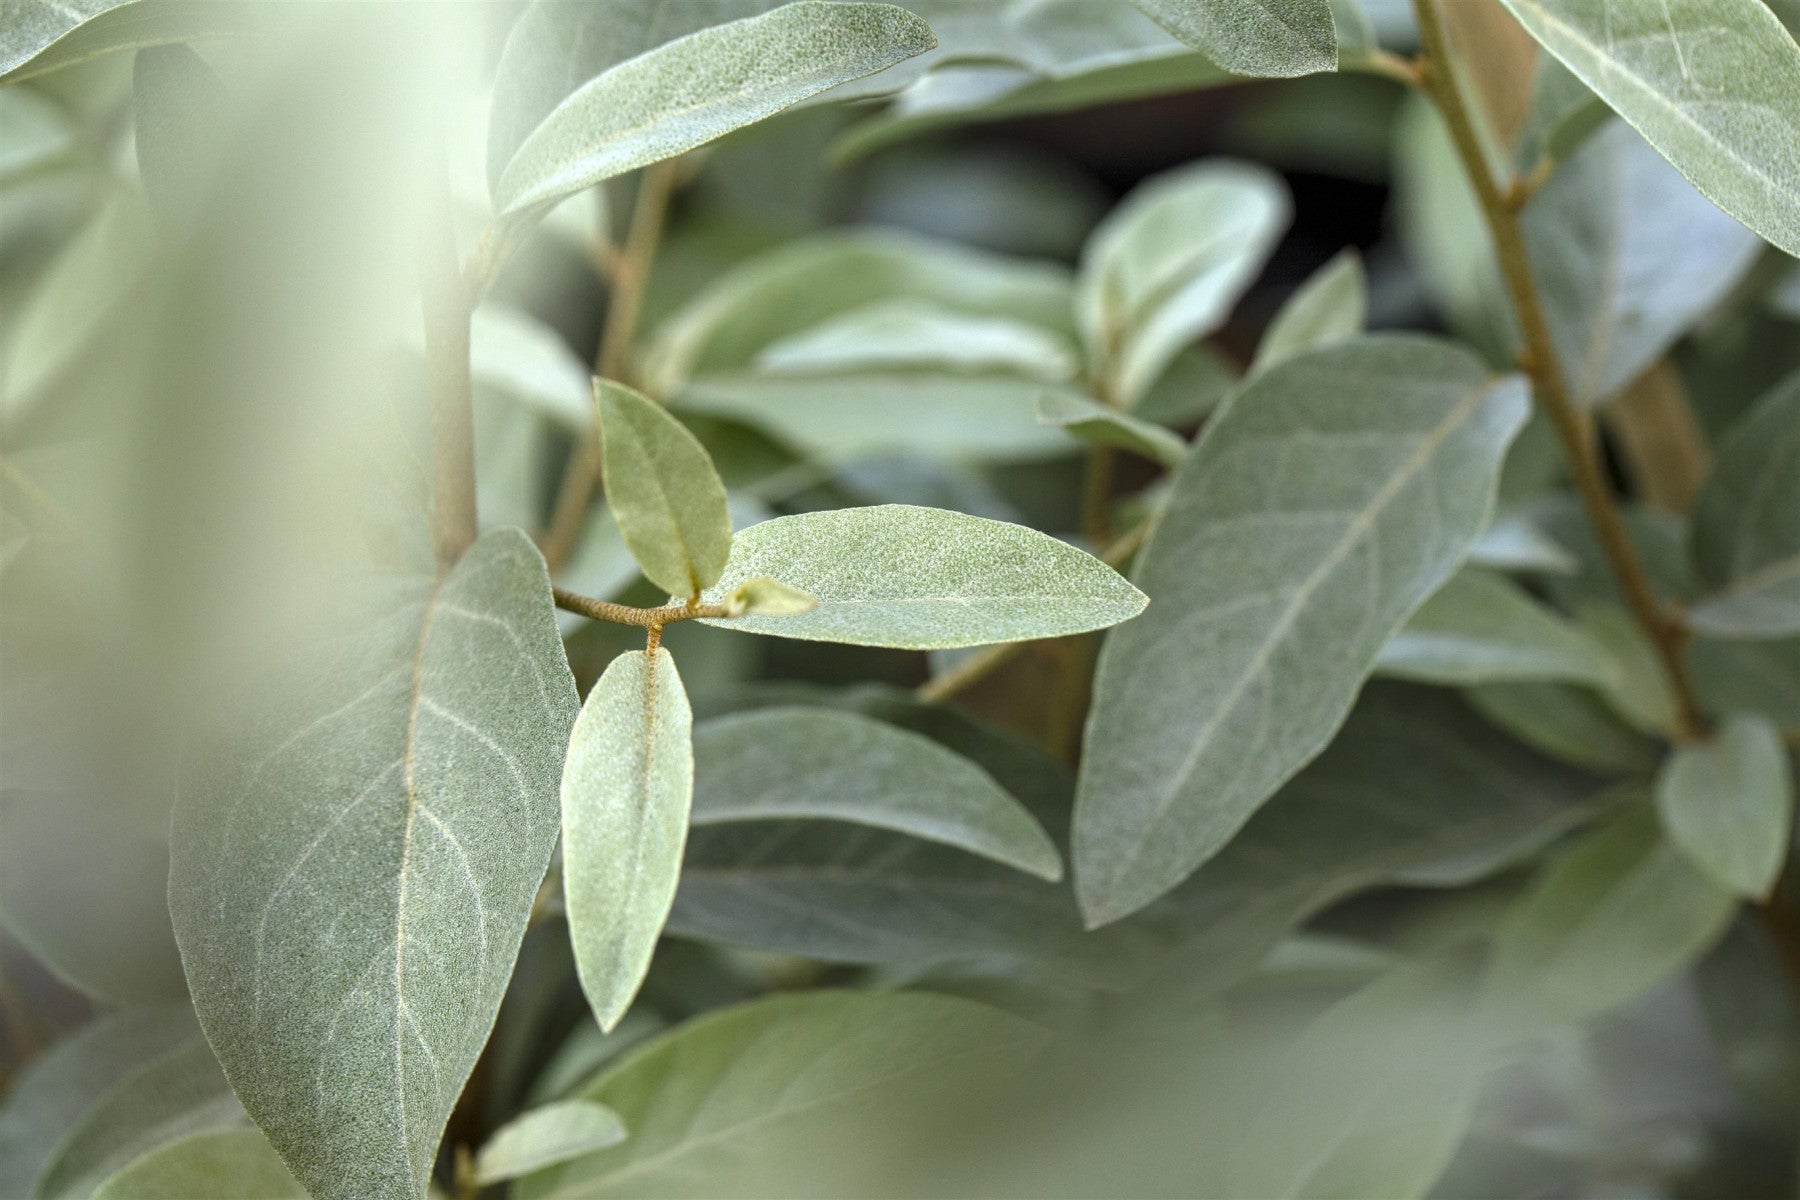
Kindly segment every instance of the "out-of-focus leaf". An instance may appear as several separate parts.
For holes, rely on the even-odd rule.
[[[1464,685],[1512,680],[1562,680],[1593,683],[1606,680],[1612,667],[1603,650],[1578,627],[1530,598],[1524,591],[1501,577],[1474,567],[1464,569],[1436,592],[1382,650],[1377,665],[1377,673],[1446,685]]]
[[[630,651],[616,658],[587,697],[571,737],[563,776],[564,888],[579,976],[602,1031],[610,1031],[627,1010],[642,982],[674,896],[693,794],[694,764],[691,709],[671,654],[660,647],[654,655]]]
[[[6,140],[0,144],[0,186],[16,183],[40,171],[69,162],[77,151],[81,135],[73,115],[51,97],[31,87],[11,87],[0,90],[0,126],[7,130]]]
[[[482,536],[447,576],[400,575],[378,588],[376,617],[310,656],[304,676],[263,692],[273,706],[246,734],[207,758],[179,799],[173,826],[170,906],[196,1008],[235,1090],[297,1176],[319,1197],[420,1196],[446,1120],[493,1022],[558,832],[556,789],[577,698],[556,627],[543,561],[524,534],[506,529]]]
[[[1676,339],[1724,298],[1762,250],[1760,239],[1713,206],[1629,128],[1616,121],[1592,139],[1537,194],[1521,218],[1534,272],[1569,383],[1580,402],[1594,406],[1612,397],[1661,357]]]
[[[1276,314],[1260,342],[1251,371],[1264,369],[1305,351],[1345,341],[1363,332],[1367,312],[1368,286],[1360,255],[1353,249],[1343,250],[1306,280]]]
[[[1102,405],[1072,393],[1046,392],[1038,399],[1037,414],[1040,421],[1067,429],[1074,436],[1088,443],[1126,449],[1167,467],[1175,467],[1186,454],[1187,442],[1165,428],[1118,409]]]
[[[1599,695],[1621,716],[1646,733],[1668,733],[1678,728],[1678,702],[1657,652],[1630,611],[1619,605],[1603,602],[1581,604],[1576,615],[1579,626],[1602,651],[1610,665],[1610,670],[1597,680]]]
[[[807,640],[920,649],[932,649],[1061,636],[1111,626],[1139,614],[1146,602],[1142,594],[1105,563],[1050,536],[1022,526],[941,510],[899,504],[816,512],[778,518],[747,529],[736,537],[722,580],[704,596],[715,604],[746,578],[765,575],[815,595],[820,603],[808,613],[777,617],[744,616],[715,622],[745,631]]]
[[[308,1193],[293,1177],[261,1131],[244,1127],[198,1132],[169,1142],[137,1157],[93,1191],[93,1200],[306,1200]]]
[[[603,1105],[587,1100],[571,1100],[548,1104],[529,1110],[496,1131],[480,1150],[475,1162],[475,1183],[485,1186],[510,1180],[619,1144],[628,1134],[618,1114]]]
[[[1592,770],[1629,773],[1649,770],[1656,762],[1654,744],[1624,723],[1590,690],[1563,683],[1513,682],[1483,684],[1467,691],[1470,702],[1489,720],[1547,756]]]
[[[495,189],[497,209],[510,214],[546,205],[613,176],[686,152],[846,81],[869,75],[933,47],[936,38],[923,20],[893,5],[800,0],[761,15],[702,29],[608,68],[561,101],[522,142],[500,173]]]
[[[525,312],[496,304],[484,304],[473,313],[471,332],[471,373],[478,400],[503,400],[539,413],[576,434],[591,427],[593,416],[590,371],[554,330]]]
[[[0,83],[13,83],[49,71],[85,62],[110,53],[233,32],[245,27],[255,7],[222,0],[22,0],[10,0],[0,23]]]
[[[879,1147],[872,1137],[923,1097],[948,1098],[969,1076],[1014,1067],[1043,1043],[1040,1029],[1019,1018],[967,1000],[925,993],[817,991],[754,1001],[691,1021],[633,1052],[585,1090],[582,1097],[617,1110],[632,1135],[619,1146],[530,1177],[521,1183],[521,1200],[641,1195],[648,1192],[793,1194],[847,1189],[827,1181]],[[849,1162],[834,1161],[847,1145],[856,1147]]]
[[[922,301],[904,299],[876,302],[764,346],[754,365],[770,374],[842,374],[936,367],[961,373],[1004,371],[1051,383],[1065,382],[1076,374],[1077,362],[1072,346],[1046,329],[1010,318],[956,313]]]
[[[1576,571],[1578,564],[1572,555],[1523,513],[1500,513],[1470,551],[1470,563],[1505,571],[1532,571],[1560,574]]]
[[[1540,56],[1534,82],[1530,117],[1518,140],[1518,159],[1525,169],[1552,169],[1571,158],[1591,136],[1608,123],[1612,111],[1581,80],[1555,59]]]
[[[1658,0],[1504,0],[1508,7],[1532,35],[1640,132],[1714,203],[1790,254],[1800,254],[1800,57],[1800,48],[1762,0],[1689,0],[1677,5]]]
[[[1679,746],[1665,764],[1656,782],[1655,797],[1664,826],[1672,840],[1715,882],[1735,894],[1751,898],[1767,897],[1790,850],[1793,821],[1793,781],[1779,729],[1764,716],[1734,713],[1705,744]]]
[[[1230,0],[1131,0],[1140,10],[1222,67],[1242,75],[1290,77],[1338,68],[1338,41],[1330,0],[1261,0],[1248,4]]]
[[[1729,431],[1717,448],[1714,467],[1695,505],[1692,551],[1699,574],[1712,593],[1694,606],[1689,617],[1701,631],[1723,637],[1770,638],[1800,633],[1800,374],[1785,380]]]
[[[229,109],[230,97],[219,78],[199,55],[185,45],[151,46],[136,52],[133,76],[133,118],[137,164],[145,192],[163,228],[183,228],[197,212],[206,211],[208,192],[215,176],[217,147],[227,131],[223,115]]]
[[[1573,1023],[1618,1007],[1685,967],[1722,933],[1735,907],[1733,897],[1704,876],[1662,834],[1649,804],[1635,798],[1626,811],[1586,835],[1550,865],[1504,920],[1496,936],[1489,1000],[1502,1024],[1535,1029]]]
[[[696,790],[692,818],[695,825],[774,819],[830,819],[881,828],[952,846],[1055,882],[1062,877],[1062,861],[1054,843],[1028,812],[979,767],[925,737],[852,712],[798,707],[765,709],[704,722],[695,734]]]
[[[1092,372],[1119,405],[1134,407],[1186,345],[1214,331],[1253,280],[1290,219],[1291,202],[1281,180],[1263,168],[1230,161],[1212,161],[1168,172],[1140,185],[1096,230],[1083,254],[1075,310]]]
[[[1800,729],[1800,638],[1748,641],[1719,639],[1703,636],[1696,638],[1689,651],[1696,689],[1706,710],[1717,712],[1744,710],[1762,713],[1787,729]]]
[[[1364,339],[1291,360],[1259,376],[1227,402],[1176,474],[1167,508],[1138,559],[1137,573],[1154,603],[1148,615],[1109,638],[1102,652],[1086,736],[1074,851],[1078,892],[1094,925],[1125,916],[1165,892],[1220,849],[1262,802],[1330,740],[1387,640],[1449,575],[1490,520],[1499,463],[1525,417],[1526,399],[1518,379],[1494,379],[1466,351],[1417,337],[1387,336]]]
[[[1456,81],[1472,94],[1470,99],[1482,132],[1497,149],[1510,152],[1531,115],[1539,56],[1537,44],[1496,0],[1459,0],[1438,10],[1448,30]]]
[[[675,596],[692,597],[718,580],[732,545],[732,527],[724,486],[699,440],[661,406],[636,391],[607,380],[597,380],[594,388],[602,437],[603,478],[607,502],[626,543],[648,579]]]

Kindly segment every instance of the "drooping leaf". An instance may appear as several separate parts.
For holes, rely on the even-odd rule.
[[[231,1091],[210,1048],[202,1038],[197,1037],[134,1068],[105,1091],[57,1145],[43,1169],[34,1194],[49,1199],[90,1196],[95,1188],[144,1152],[186,1133],[229,1126],[243,1121],[243,1110]]]
[[[1168,0],[1132,0],[1133,4],[1178,37],[1204,52],[1214,63],[1239,74],[1255,76],[1291,77],[1338,68],[1338,37],[1329,0]]]
[[[1521,217],[1534,274],[1569,383],[1580,402],[1594,406],[1614,396],[1660,358],[1675,340],[1723,299],[1762,250],[1761,240],[1713,206],[1628,127],[1613,121],[1552,176]]]
[[[1692,536],[1695,565],[1711,594],[1693,607],[1689,619],[1702,631],[1723,637],[1768,638],[1800,633],[1800,375],[1783,381],[1728,431],[1717,448],[1713,470],[1696,501]]]
[[[781,375],[812,375],[936,368],[962,373],[1005,371],[1052,384],[1070,380],[1079,368],[1073,347],[1065,339],[1044,328],[1007,316],[969,314],[911,298],[875,302],[763,346],[754,363],[763,372]]]
[[[12,1081],[0,1117],[0,1195],[25,1197],[37,1194],[35,1184],[56,1149],[80,1119],[107,1092],[140,1066],[195,1038],[199,1030],[186,1004],[133,1009],[101,1018],[43,1052]]]
[[[1139,558],[1136,573],[1154,602],[1148,615],[1109,638],[1101,655],[1086,736],[1074,851],[1078,892],[1094,925],[1125,916],[1166,891],[1214,854],[1273,791],[1324,746],[1347,713],[1383,644],[1448,577],[1489,522],[1500,461],[1525,417],[1526,397],[1518,379],[1493,379],[1470,354],[1417,337],[1384,336],[1358,340],[1283,363],[1253,380],[1217,414],[1176,476],[1166,509]]]
[[[1421,606],[1400,632],[1383,647],[1376,666],[1379,673],[1449,686],[1516,680],[1562,680],[1593,683],[1607,681],[1613,667],[1601,647],[1573,623],[1540,604],[1502,577],[1471,566],[1460,572]]]
[[[1167,467],[1174,467],[1185,455],[1188,445],[1181,437],[1165,428],[1118,409],[1099,404],[1073,393],[1045,392],[1038,398],[1037,415],[1041,422],[1059,426],[1086,442],[1126,449]]]
[[[700,441],[657,403],[631,389],[608,380],[596,380],[595,393],[602,438],[603,478],[608,505],[625,541],[648,579],[673,595],[689,598],[718,580],[732,545],[732,528],[724,485]]]
[[[1534,1030],[1582,1020],[1622,1005],[1686,966],[1723,932],[1735,907],[1732,896],[1700,873],[1676,847],[1664,839],[1649,804],[1636,797],[1624,812],[1592,831],[1550,865],[1504,919],[1496,935],[1489,1001],[1503,1022]]]
[[[1252,370],[1262,370],[1299,353],[1348,340],[1364,331],[1368,303],[1368,283],[1359,253],[1347,248],[1317,270],[1285,303],[1273,318],[1258,347]]]
[[[693,793],[694,765],[691,710],[672,656],[660,647],[654,655],[631,651],[616,658],[587,697],[571,737],[562,784],[565,895],[580,981],[602,1030],[610,1030],[627,1010],[643,979],[675,892]]]
[[[932,48],[936,40],[927,23],[895,5],[799,0],[765,14],[699,30],[607,69],[567,97],[525,138],[502,171],[496,187],[496,209],[514,213],[546,205],[606,179],[695,148],[846,81],[866,76]]]
[[[628,1134],[617,1113],[601,1104],[586,1100],[569,1100],[542,1105],[524,1113],[496,1131],[479,1152],[474,1167],[476,1184],[485,1186],[517,1178],[619,1144]]]
[[[799,639],[918,649],[934,649],[1060,636],[1102,628],[1127,620],[1144,610],[1145,596],[1103,562],[1049,536],[1026,527],[942,510],[902,504],[814,512],[777,518],[745,530],[735,538],[722,579],[703,598],[715,604],[745,579],[764,574],[816,596],[819,604],[807,613],[777,617],[748,616],[717,622],[738,630]]]
[[[190,40],[243,29],[255,7],[225,2],[171,3],[166,0],[9,0],[0,27],[0,83],[15,83],[29,77],[124,50]]]
[[[1054,843],[1028,812],[976,765],[927,738],[851,712],[795,707],[738,714],[703,723],[694,736],[697,782],[692,819],[696,825],[771,819],[826,818],[887,829],[962,849],[1052,881],[1062,878],[1062,861]]]
[[[520,1187],[522,1200],[661,1194],[793,1194],[817,1190],[801,1181],[831,1178],[834,1157],[848,1144],[869,1155],[880,1143],[867,1139],[896,1116],[895,1105],[945,1094],[969,1073],[1013,1068],[1043,1042],[1040,1029],[1019,1018],[967,1000],[928,993],[816,991],[762,999],[692,1020],[632,1052],[582,1092],[584,1098],[615,1109],[632,1134],[616,1147],[525,1179]]]
[[[325,650],[298,686],[268,696],[285,702],[245,740],[218,755],[183,794],[175,811],[170,906],[196,1008],[234,1089],[296,1175],[319,1197],[421,1197],[442,1129],[494,1019],[557,834],[556,787],[577,697],[556,629],[543,559],[516,529],[482,536],[442,582],[408,575],[382,594],[381,620]]]
[[[1705,744],[1678,747],[1664,765],[1655,788],[1656,803],[1668,836],[1716,883],[1735,894],[1752,898],[1767,897],[1787,857],[1793,826],[1793,781],[1779,729],[1766,718],[1752,714],[1733,714]]]
[[[252,1128],[228,1128],[195,1133],[168,1142],[141,1155],[102,1183],[92,1194],[94,1200],[306,1200],[308,1195],[261,1132]]]
[[[1689,0],[1675,5],[1664,0],[1504,0],[1510,10],[1533,36],[1641,133],[1711,201],[1790,254],[1800,252],[1800,48],[1761,0]]]
[[[1076,314],[1092,372],[1120,406],[1134,407],[1183,347],[1217,329],[1252,280],[1290,219],[1290,199],[1280,180],[1264,168],[1230,161],[1212,161],[1168,172],[1140,185],[1094,232],[1084,253],[1076,293]]]
[[[1593,770],[1632,774],[1650,769],[1656,761],[1654,744],[1624,722],[1590,689],[1554,682],[1510,682],[1483,684],[1467,690],[1468,699],[1484,717],[1535,749],[1558,760]]]

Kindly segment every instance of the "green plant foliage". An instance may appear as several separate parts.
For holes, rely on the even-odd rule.
[[[610,1030],[625,1012],[642,981],[674,894],[694,789],[692,714],[671,654],[660,649],[653,655],[631,651],[616,658],[591,692],[573,731],[563,775],[564,885],[572,940],[582,985],[602,1029]]]
[[[596,382],[595,395],[601,432],[606,498],[625,542],[647,578],[666,591],[682,597],[694,596],[718,580],[731,549],[732,527],[724,485],[700,441],[656,403],[629,388],[604,380]]]
[[[1290,201],[1280,180],[1260,167],[1229,162],[1211,162],[1167,173],[1141,186],[1096,230],[1084,252],[1076,295],[1076,313],[1091,372],[1115,404],[1134,407],[1185,345],[1216,330],[1258,271],[1289,220]]]
[[[1321,267],[1290,297],[1272,320],[1259,345],[1253,369],[1264,369],[1300,353],[1345,341],[1363,332],[1367,318],[1368,282],[1360,256],[1353,250],[1345,250]]]
[[[1126,449],[1167,467],[1176,466],[1187,452],[1187,443],[1173,432],[1126,412],[1068,393],[1046,392],[1038,399],[1037,414],[1041,422],[1061,426],[1083,442]]]
[[[1062,878],[1062,863],[1055,844],[1028,812],[976,765],[924,737],[857,714],[805,708],[777,708],[725,717],[701,725],[694,744],[698,784],[692,818],[696,825],[771,819],[833,819],[874,826],[959,848],[1052,881]]]
[[[1793,827],[1793,780],[1778,728],[1761,716],[1737,714],[1727,720],[1708,744],[1679,748],[1661,770],[1655,790],[1656,803],[1669,837],[1715,882],[1736,894],[1753,898],[1766,897],[1780,871]]]
[[[1699,0],[1674,6],[1658,0],[1503,0],[1530,33],[1628,121],[1714,203],[1787,252],[1800,255],[1800,223],[1794,218],[1796,189],[1800,189],[1800,67],[1800,49],[1766,5],[1756,0]]]
[[[748,578],[765,575],[814,595],[819,604],[804,614],[775,617],[746,616],[721,622],[745,631],[806,640],[921,649],[949,648],[1057,636],[1109,627],[1143,612],[1145,596],[1104,563],[1058,540],[1018,525],[941,510],[904,505],[885,505],[782,517],[754,526],[736,537],[723,577],[704,597],[714,603]]]
[[[184,794],[176,813],[169,899],[196,1008],[236,1093],[298,1177],[318,1196],[418,1196],[456,1094],[486,1039],[557,834],[556,784],[577,701],[552,616],[541,558],[517,530],[484,537],[440,584],[427,577],[407,580],[396,609],[326,659],[252,744],[223,752]]]
[[[1605,683],[1614,669],[1604,650],[1580,628],[1531,599],[1525,592],[1498,575],[1470,566],[1457,574],[1419,609],[1403,629],[1382,648],[1376,670],[1382,674],[1447,685],[1469,685],[1514,680],[1565,680],[1573,682]]]
[[[1692,619],[1702,630],[1727,637],[1777,637],[1800,632],[1800,375],[1784,381],[1727,433],[1719,448],[1717,464],[1696,504],[1693,540],[1695,565],[1712,593],[1695,606]]]
[[[1246,75],[1289,77],[1338,68],[1338,41],[1330,0],[1269,0],[1252,4],[1235,4],[1225,0],[1132,0],[1133,4],[1183,40],[1205,52],[1210,59],[1229,70]]]
[[[1319,751],[1341,723],[1385,641],[1448,576],[1490,519],[1498,463],[1524,419],[1525,398],[1516,380],[1494,379],[1462,350],[1417,338],[1379,336],[1292,360],[1262,375],[1227,404],[1175,477],[1172,496],[1135,572],[1153,602],[1148,614],[1107,642],[1099,667],[1076,821],[1075,869],[1084,910],[1095,925],[1127,915],[1170,888],[1214,854],[1285,778]],[[1146,689],[1161,699],[1149,710],[1134,699]]]
[[[582,1099],[552,1103],[530,1110],[497,1131],[482,1148],[475,1165],[475,1181],[483,1186],[508,1181],[613,1146],[626,1139],[627,1131],[616,1113],[602,1105]]]
[[[309,1195],[291,1175],[265,1137],[255,1129],[233,1128],[194,1133],[168,1142],[140,1156],[93,1191],[94,1200],[303,1200]]]
[[[1005,316],[976,317],[922,301],[900,299],[874,302],[796,334],[769,343],[756,355],[755,366],[764,373],[779,375],[813,375],[936,367],[958,373],[1006,371],[1052,383],[1064,382],[1075,376],[1078,364],[1072,347],[1048,330]]]
[[[931,48],[936,40],[927,24],[901,8],[880,4],[831,4],[801,0],[762,15],[699,30],[607,69],[560,102],[522,142],[498,176],[495,207],[508,214],[545,206],[603,180],[693,149],[848,80],[863,77]]]
[[[171,3],[159,0],[15,0],[7,6],[4,25],[0,27],[0,82],[12,83],[61,68],[77,65],[112,53],[232,32],[247,24],[242,7],[233,3]]]

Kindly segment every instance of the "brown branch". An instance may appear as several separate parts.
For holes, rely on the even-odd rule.
[[[665,625],[687,620],[725,618],[732,615],[723,604],[699,604],[691,601],[647,608],[619,604],[589,597],[560,588],[553,588],[553,596],[557,607],[595,620],[658,630]]]

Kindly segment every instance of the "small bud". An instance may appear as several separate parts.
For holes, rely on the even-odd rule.
[[[758,576],[744,581],[733,590],[725,601],[727,616],[755,615],[778,616],[795,615],[809,611],[818,606],[816,597],[766,576]]]

